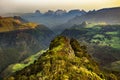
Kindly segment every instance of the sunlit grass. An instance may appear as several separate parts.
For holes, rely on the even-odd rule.
[[[26,23],[23,23],[19,20],[15,19],[11,17],[12,18],[1,18],[0,21],[0,32],[7,32],[17,30],[27,29],[31,29],[36,28],[38,24],[30,22]]]

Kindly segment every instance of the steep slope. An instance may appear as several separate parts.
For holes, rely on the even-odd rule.
[[[31,55],[23,60],[17,63],[11,64],[3,71],[2,70],[1,76],[3,77],[7,77],[16,72],[17,71],[21,70],[27,66],[29,66],[29,65],[34,63],[34,61],[38,59],[40,55],[42,55],[45,51],[46,53],[46,50],[42,50],[38,52],[32,55]],[[1,79],[0,78],[0,80],[1,80]]]
[[[81,16],[77,16],[70,20],[68,22],[61,25],[57,26],[59,29],[57,30],[64,30],[66,28],[70,28],[71,27],[75,24],[80,24],[84,22],[85,21],[87,21],[89,23],[99,23],[114,24],[120,24],[120,7],[117,7],[113,8],[106,8],[98,10],[95,11],[95,10],[89,12]]]
[[[37,60],[32,64],[29,66],[24,68],[24,69],[17,72],[13,75],[11,77],[4,79],[7,80],[41,80],[77,80],[81,79],[86,80],[117,80],[116,76],[114,74],[110,73],[106,73],[100,70],[97,64],[86,52],[86,47],[84,46],[80,46],[78,42],[74,39],[69,39],[65,37],[61,36],[60,36],[56,38],[51,42],[51,43],[48,51],[47,51],[40,56],[38,60]]]
[[[16,17],[12,18],[14,17],[1,17],[0,20],[0,72],[2,71],[10,64],[18,62],[35,53],[42,49],[48,48],[46,47],[48,46],[51,39],[53,38],[54,34],[52,31],[43,25],[39,25],[34,23],[27,22],[23,22],[25,21],[21,19],[23,18]]]
[[[117,61],[117,63],[120,59],[120,44],[119,46],[120,42],[120,25],[114,25],[98,24],[94,24],[85,22],[80,25],[75,25],[73,26],[69,29],[64,30],[61,34],[62,35],[67,36],[71,38],[74,38],[80,41],[81,42],[82,42],[88,46],[88,50],[94,58],[98,61],[99,61],[102,66],[111,65],[112,63]],[[116,70],[118,71],[119,72],[120,72],[120,68]],[[113,69],[115,70],[111,69],[111,70],[116,71],[115,68]],[[92,47],[94,48],[91,48]]]

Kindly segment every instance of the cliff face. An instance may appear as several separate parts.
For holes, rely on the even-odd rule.
[[[81,45],[76,41],[78,40],[73,39],[69,39],[65,37],[61,36],[58,36],[52,41],[50,45],[49,50],[48,50],[39,57],[34,63],[27,67],[17,72],[13,75],[5,80],[77,80],[81,79],[86,80],[92,79],[93,80],[104,80],[102,79],[109,80],[117,80],[116,76],[114,74],[110,73],[106,73],[100,70],[99,67],[95,61],[91,58],[89,54],[86,53],[86,47],[82,45]]]
[[[40,50],[47,48],[48,45],[50,41],[54,35],[54,33],[49,29],[43,25],[39,25],[34,23],[26,22],[24,22],[21,18],[17,17],[18,18],[14,17],[14,18],[11,17],[3,18],[4,17],[0,18],[0,73],[3,70],[10,64],[18,62],[35,53],[39,51]]]

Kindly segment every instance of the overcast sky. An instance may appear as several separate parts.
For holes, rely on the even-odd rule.
[[[36,11],[34,10],[38,9],[42,12],[44,12],[48,10],[49,9],[53,10],[60,9],[70,10],[73,9],[80,9],[89,10],[98,9],[106,7],[115,7],[120,6],[120,0],[0,0],[0,14],[7,13],[20,12],[24,13]]]

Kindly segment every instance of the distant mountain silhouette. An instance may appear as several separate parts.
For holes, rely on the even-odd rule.
[[[75,24],[80,24],[85,21],[87,21],[89,23],[99,23],[114,24],[120,24],[120,7],[117,7],[113,8],[106,8],[98,10],[94,11],[96,10],[90,11],[87,13],[81,16],[77,16],[70,20],[66,23],[58,26],[56,26],[56,30],[61,31],[59,30],[64,30],[65,28],[69,28]]]
[[[21,15],[21,17],[29,21],[36,22],[37,23],[41,23],[45,25],[50,28],[53,28],[58,25],[62,24],[66,22],[70,19],[74,18],[76,16],[80,16],[86,13],[84,10],[79,11],[81,10],[72,10],[68,12],[65,10],[61,10],[59,9],[55,11],[49,10],[46,12],[42,14],[42,12],[41,14],[39,10],[34,11],[36,12],[34,13],[28,13]]]
[[[92,22],[96,23],[100,23],[104,22],[108,24],[116,24],[120,23],[120,7],[115,7],[117,8],[106,8],[95,11],[91,11],[86,14],[79,17],[78,16],[68,21],[70,23],[79,24],[77,23],[82,23],[84,21],[90,22],[94,23]]]

